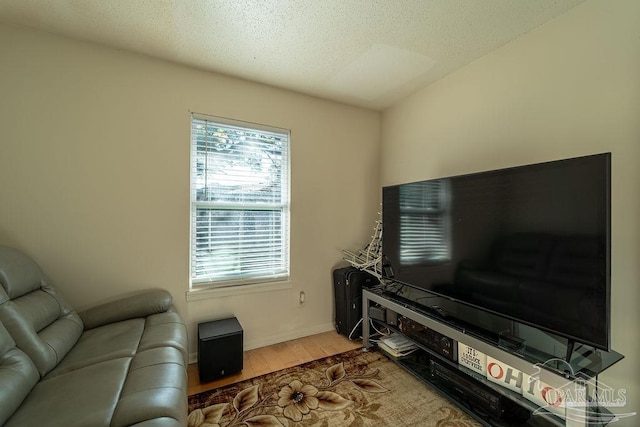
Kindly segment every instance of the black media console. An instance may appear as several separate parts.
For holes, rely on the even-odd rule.
[[[458,307],[451,301],[414,289],[410,292],[389,291],[389,286],[380,285],[363,290],[363,341],[366,349],[376,344],[371,339],[371,325],[385,327],[410,339],[419,348],[403,358],[387,355],[421,380],[435,388],[484,425],[489,426],[562,426],[571,427],[604,426],[614,418],[613,414],[591,398],[598,386],[597,375],[624,357],[618,353],[579,347],[566,357],[557,357],[536,349],[535,345],[514,334],[513,322],[506,319],[489,319],[484,314],[476,318],[465,315],[465,307]],[[501,322],[510,326],[501,332]]]

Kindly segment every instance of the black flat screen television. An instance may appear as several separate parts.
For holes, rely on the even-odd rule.
[[[610,180],[611,154],[600,154],[484,172],[383,187],[383,252],[388,279],[423,289],[436,295],[502,316],[578,342],[606,350],[610,350]]]

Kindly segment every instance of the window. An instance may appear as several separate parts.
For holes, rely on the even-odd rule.
[[[192,163],[191,168],[191,280],[192,288],[200,286],[215,287],[265,282],[288,279],[289,270],[289,131],[213,117],[193,114],[191,120]]]
[[[400,232],[401,246],[400,257],[403,264],[414,264],[424,262],[435,264],[447,262],[450,258],[449,225],[448,205],[449,201],[448,180],[442,179],[415,183],[402,186],[400,190]]]

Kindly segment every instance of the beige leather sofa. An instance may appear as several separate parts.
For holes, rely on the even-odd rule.
[[[130,426],[145,427],[186,426],[187,408],[187,334],[183,321],[173,309],[171,295],[161,289],[133,295],[77,314],[46,280],[37,264],[23,253],[5,246],[0,246],[0,426],[13,427],[39,426],[56,427]]]

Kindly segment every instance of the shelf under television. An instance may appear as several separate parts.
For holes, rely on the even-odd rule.
[[[421,343],[407,336],[416,346],[419,352],[426,353],[429,357],[437,360],[441,365],[445,365],[462,373],[472,380],[510,400],[515,401],[521,407],[530,412],[540,409],[537,405],[524,398],[519,394],[494,383],[477,373],[448,359],[443,357]],[[415,369],[420,364],[414,361],[416,354],[412,354],[402,357],[395,357],[378,347],[380,351],[390,359],[404,368],[417,378],[435,388],[441,393],[456,401],[460,398],[455,395],[455,391],[443,386],[425,371],[429,368]],[[548,411],[542,410],[539,417],[532,418],[523,424],[518,425],[529,427],[548,427],[555,426],[560,427],[564,426],[564,421]],[[494,426],[489,418],[480,414],[468,405],[463,404],[459,406],[467,413],[480,421],[483,425]],[[398,328],[383,322],[375,321],[379,326],[404,335]],[[504,421],[501,426],[513,425]]]
[[[479,340],[492,348],[499,348],[531,364],[541,364],[547,369],[590,378],[594,378],[607,369],[624,358],[623,355],[613,350],[605,351],[588,346],[578,345],[571,354],[571,358],[568,362],[569,370],[566,363],[562,361],[563,357],[539,350],[528,343],[524,342],[521,349],[517,351],[510,348],[510,340],[518,340],[518,337],[510,336],[501,336],[497,333],[486,329],[480,328],[451,316],[443,316],[436,311],[423,304],[417,303],[394,292],[389,292],[384,286],[380,285],[367,290],[373,293],[432,320],[438,324],[442,324],[449,330],[453,329],[464,338],[471,338]],[[409,288],[413,296],[423,293],[432,301],[438,301],[442,304],[455,304],[450,300],[436,296],[426,291],[405,285],[404,289]],[[433,329],[464,343],[466,339],[458,339],[439,330],[436,326]],[[553,366],[548,363],[549,359],[557,362],[557,366]],[[485,316],[500,317],[489,313],[484,313]],[[463,306],[464,304],[454,303]]]
[[[544,362],[548,355],[525,346],[524,351],[516,353],[500,346],[499,338],[493,334],[487,334],[480,330],[474,330],[467,325],[444,319],[436,313],[431,312],[423,307],[389,294],[381,286],[363,290],[363,309],[367,326],[363,330],[364,345],[369,347],[368,307],[370,303],[376,303],[457,341],[463,343],[531,375],[534,364]],[[528,411],[534,412],[540,408],[521,395],[488,380],[483,376],[440,355],[413,339],[420,350],[437,359],[439,363],[463,373],[484,386],[517,403]],[[594,377],[624,357],[618,353],[597,351],[605,354],[599,354],[595,364],[593,354],[583,354],[579,348],[572,360],[572,366],[578,366],[577,372]],[[564,420],[543,410],[543,416],[531,417],[523,426],[565,426]],[[456,402],[456,396],[444,387],[435,384],[408,365],[407,359],[399,359],[389,355],[390,358],[419,378],[435,387]],[[561,377],[547,366],[543,366],[548,369],[538,369],[539,379],[555,387],[561,387],[560,381],[567,381],[570,377]],[[605,425],[615,416],[605,408],[597,408],[598,420],[588,425]],[[476,414],[470,413],[487,425],[502,425],[500,424],[491,424]],[[380,322],[396,332],[402,333],[397,327]],[[469,412],[470,408],[464,409]]]

